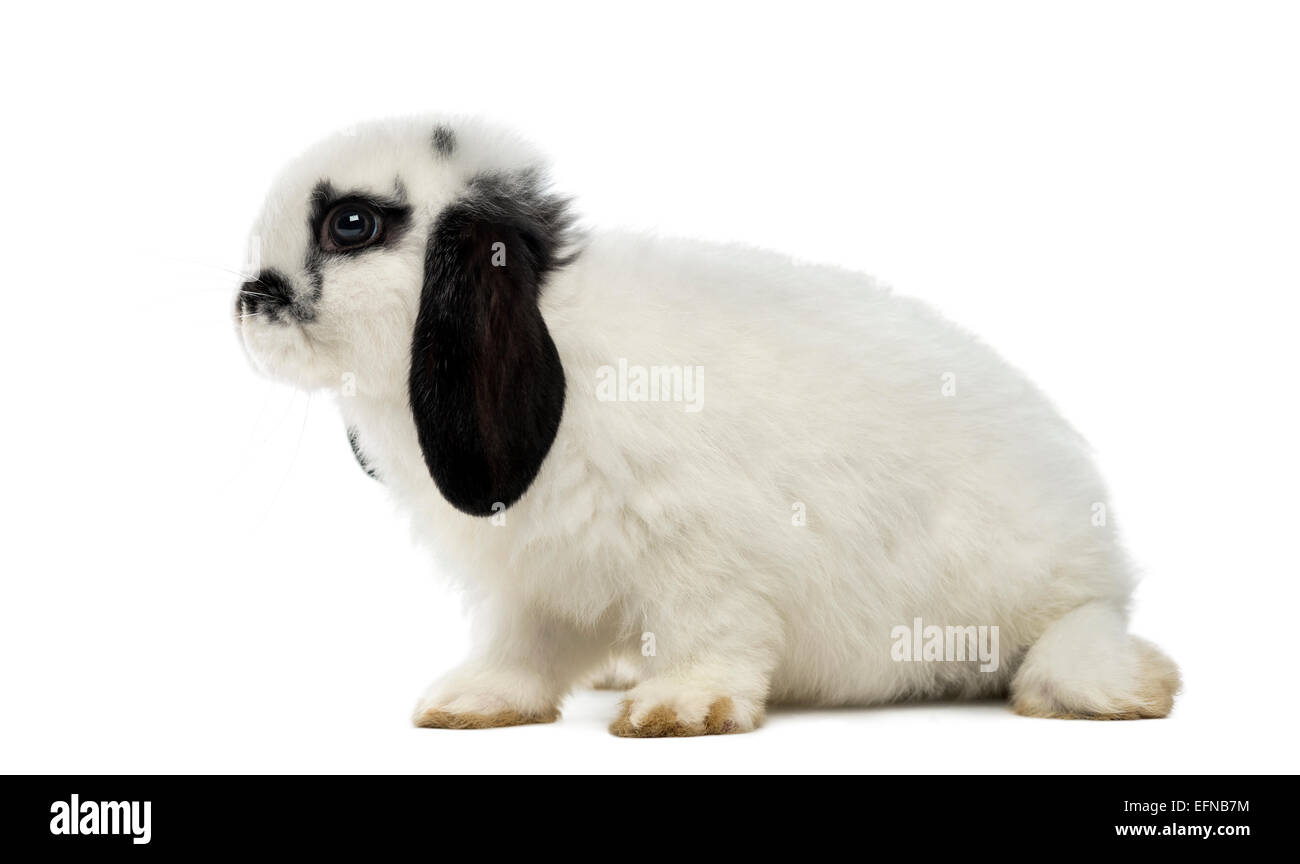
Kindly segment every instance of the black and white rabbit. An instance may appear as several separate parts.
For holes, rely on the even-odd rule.
[[[566,692],[616,659],[632,686],[611,731],[630,737],[750,731],[769,703],[866,704],[913,698],[1008,695],[1015,710],[1028,715],[1103,718],[1161,717],[1170,711],[1180,678],[1171,660],[1126,630],[1132,570],[1098,507],[1107,497],[1084,444],[1032,385],[987,348],[916,301],[894,296],[867,277],[746,248],[575,229],[568,201],[548,188],[543,160],[516,137],[470,120],[410,120],[359,127],[309,149],[277,182],[255,229],[262,269],[239,292],[236,317],[243,344],[258,370],[302,387],[335,391],[354,449],[409,513],[419,533],[454,561],[483,625],[473,656],[430,688],[414,716],[420,726],[470,728],[555,720]]]

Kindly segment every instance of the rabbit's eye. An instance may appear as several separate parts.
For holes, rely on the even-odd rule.
[[[321,242],[322,247],[330,251],[342,251],[359,249],[372,243],[379,237],[381,226],[381,219],[378,213],[366,206],[354,202],[340,205],[331,210],[324,221]]]

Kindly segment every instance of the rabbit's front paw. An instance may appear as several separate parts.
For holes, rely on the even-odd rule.
[[[558,717],[558,711],[553,710],[545,714],[526,714],[510,709],[488,712],[466,711],[449,711],[434,707],[416,711],[414,718],[414,725],[421,728],[464,729],[479,729],[554,722]]]
[[[553,701],[527,692],[529,688],[524,681],[506,682],[494,680],[501,677],[499,673],[489,679],[476,684],[436,687],[420,701],[414,713],[413,720],[415,726],[425,728],[462,729],[477,729],[554,722],[560,715]]]
[[[763,720],[762,702],[749,697],[718,691],[705,687],[684,686],[680,683],[650,680],[632,689],[622,704],[620,717],[609,727],[612,733],[621,737],[682,737],[745,732],[753,730]]]

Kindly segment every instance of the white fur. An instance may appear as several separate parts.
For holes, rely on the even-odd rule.
[[[732,698],[739,729],[751,728],[768,702],[863,705],[920,696],[1006,694],[1022,658],[1047,633],[1052,643],[1032,653],[1034,686],[1053,695],[1060,713],[1121,713],[1138,687],[1124,613],[1133,581],[1112,527],[1094,525],[1094,504],[1108,499],[1082,441],[1033,386],[989,349],[915,300],[895,296],[865,276],[753,249],[603,232],[588,233],[577,260],[548,279],[540,306],[566,371],[567,397],[559,433],[534,483],[500,523],[459,513],[442,499],[424,464],[406,395],[409,353],[428,227],[475,172],[542,165],[528,146],[470,120],[448,119],[458,144],[450,159],[438,158],[429,144],[432,119],[363,127],[314,147],[282,177],[256,230],[262,261],[303,284],[308,194],[318,180],[390,195],[399,176],[415,209],[414,225],[398,247],[329,264],[315,321],[302,326],[243,320],[243,342],[260,370],[310,388],[356,388],[338,401],[371,463],[411,517],[415,531],[445,558],[478,606],[479,646],[473,659],[432,688],[421,707],[457,713],[543,715],[557,707],[568,689],[615,655],[639,665],[641,682],[628,693],[633,726],[657,706],[671,708],[685,727],[697,728],[716,699]],[[898,662],[891,658],[891,629],[915,620],[950,625],[995,625],[1000,629],[998,671],[983,674],[973,662]],[[631,364],[703,367],[702,411],[687,412],[680,402],[602,402],[596,395],[598,369],[624,359]],[[654,657],[642,654],[643,634],[653,634]]]

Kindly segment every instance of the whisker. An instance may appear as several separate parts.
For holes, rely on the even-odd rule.
[[[256,281],[258,277],[243,270],[226,266],[193,259],[185,259],[159,255],[150,256],[175,264],[182,264],[201,267],[222,272],[236,276],[245,281]]]
[[[307,395],[306,404],[303,413],[303,418],[293,455],[286,471],[262,518],[269,516],[280,494],[292,473],[297,461],[310,412],[312,396],[310,391]]]

